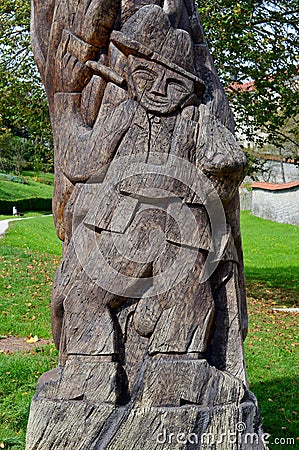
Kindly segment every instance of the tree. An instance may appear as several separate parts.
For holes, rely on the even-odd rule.
[[[53,155],[51,130],[46,96],[33,57],[30,45],[30,0],[0,0],[0,48],[1,54],[0,71],[0,157],[2,169],[19,171],[22,159],[30,160],[36,170],[40,169],[45,164],[51,166],[53,162]],[[17,160],[18,164],[14,166],[12,159]],[[16,159],[16,153],[23,156]]]
[[[298,66],[299,28],[299,10],[297,0],[278,0],[271,2],[260,0],[220,0],[216,2],[211,0],[198,0],[197,3],[207,39],[220,77],[226,88],[227,94],[235,112],[239,127],[249,140],[259,145],[272,144],[285,158],[298,159],[298,120],[299,92],[294,80],[299,74]],[[53,155],[50,126],[46,97],[31,51],[29,35],[30,19],[30,0],[0,0],[0,114],[2,121],[1,127],[9,131],[13,139],[18,138],[26,138],[30,147],[30,156],[36,166],[44,162],[52,163]],[[241,85],[254,79],[254,89],[247,90]],[[260,135],[257,130],[265,132],[264,136]]]
[[[258,145],[271,144],[281,152],[286,149],[287,156],[295,159],[298,154],[299,141],[298,137],[299,91],[298,77],[299,73],[298,62],[299,32],[299,9],[297,0],[276,0],[275,2],[259,0],[220,0],[216,2],[208,0],[197,2],[208,43],[213,56],[218,73],[226,88],[227,94],[235,112],[238,124],[249,141],[254,142]]]

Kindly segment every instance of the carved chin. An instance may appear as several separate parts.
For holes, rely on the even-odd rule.
[[[143,95],[139,100],[141,106],[151,113],[163,114],[163,115],[172,113],[173,112],[179,109],[180,106],[182,102],[182,99],[178,102],[170,101],[169,99],[165,98],[160,98],[162,99],[157,98],[153,99],[150,98],[145,95]]]

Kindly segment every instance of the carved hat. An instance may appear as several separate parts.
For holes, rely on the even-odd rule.
[[[162,8],[156,5],[149,5],[141,8],[126,22],[120,31],[113,31],[111,35],[111,41],[116,46],[126,55],[134,55],[155,61],[183,75],[197,83],[204,85],[203,81],[198,78],[195,71],[193,61],[193,45],[189,33],[181,29],[177,29],[173,28],[167,15]]]

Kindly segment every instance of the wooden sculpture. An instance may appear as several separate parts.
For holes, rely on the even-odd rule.
[[[32,19],[32,40],[35,56],[48,96],[55,146],[55,192],[53,202],[54,219],[58,235],[63,242],[63,258],[54,280],[52,307],[53,336],[59,352],[59,366],[41,377],[31,407],[27,436],[27,450],[158,449],[265,449],[255,397],[248,391],[242,344],[248,330],[239,219],[238,188],[246,172],[246,159],[235,139],[232,115],[209,53],[193,0],[33,0]],[[254,445],[246,440],[246,432],[254,436]]]

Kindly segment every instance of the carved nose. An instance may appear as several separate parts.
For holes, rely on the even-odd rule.
[[[152,88],[152,92],[157,95],[164,96],[166,96],[167,92],[167,89],[166,78],[163,73],[163,75],[159,77],[158,77],[154,83]]]

